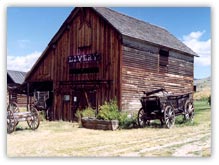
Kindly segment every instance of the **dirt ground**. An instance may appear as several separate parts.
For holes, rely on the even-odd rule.
[[[189,125],[176,125],[171,129],[162,128],[153,126],[153,125],[148,128],[122,129],[123,130],[110,131],[92,130],[79,127],[77,123],[59,122],[52,122],[42,121],[39,128],[35,131],[30,130],[25,122],[19,124],[16,131],[7,135],[7,155],[10,157],[85,157],[106,157],[110,156],[131,157],[158,157],[162,156],[187,157],[206,157],[211,156],[211,129],[210,114],[207,114],[209,119],[199,124]]]

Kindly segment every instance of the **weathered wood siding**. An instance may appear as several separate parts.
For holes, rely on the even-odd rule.
[[[27,96],[24,94],[20,94],[14,93],[7,91],[7,104],[9,104],[9,100],[12,102],[16,102],[17,103],[19,107],[26,107],[27,101]]]
[[[52,73],[53,65],[53,61],[54,59],[53,54],[51,50],[50,49],[47,53],[47,55],[43,57],[43,58],[40,63],[40,65],[37,65],[37,66],[31,75],[28,80],[28,82],[34,82],[39,81],[37,82],[48,81],[52,81],[53,79],[53,71]]]
[[[90,8],[83,8],[83,10],[76,11],[68,22],[69,22],[62,34],[55,38],[55,43],[47,51],[44,59],[39,64],[35,72],[28,78],[33,82],[38,80],[43,81],[52,80],[53,82],[54,99],[53,116],[54,120],[72,120],[73,110],[72,112],[73,102],[73,91],[79,88],[97,88],[96,98],[99,105],[104,103],[104,101],[115,98],[116,98],[120,104],[120,63],[121,51],[120,34],[110,25]],[[95,63],[82,63],[68,64],[68,56],[87,54],[91,54],[93,53],[99,53],[101,56],[101,60]],[[93,66],[98,67],[99,69],[98,73],[72,74],[70,73],[70,69],[79,68],[89,68]],[[64,95],[70,95],[70,102],[63,102]],[[91,82],[89,86],[85,84],[75,85],[74,82],[80,82]],[[99,85],[92,82],[93,81],[101,81]],[[105,81],[108,83],[101,83]]]
[[[165,87],[168,91],[179,94],[193,91],[193,56],[189,56],[175,51],[169,50],[168,60],[165,59],[165,54],[161,59],[159,52],[161,48],[145,41],[145,42],[122,35],[114,28],[101,16],[91,8],[76,8],[73,12],[67,19],[58,32],[51,41],[43,56],[29,77],[28,81],[32,82],[45,81],[52,81],[54,97],[53,104],[53,120],[64,120],[71,121],[75,111],[74,109],[75,105],[74,97],[82,92],[85,98],[90,93],[83,93],[83,90],[93,90],[89,97],[96,98],[95,102],[99,105],[111,99],[116,98],[119,106],[123,111],[132,110],[138,110],[140,107],[140,98],[143,90],[150,90]],[[97,52],[101,57],[100,61],[88,62],[68,63],[68,57],[80,55],[92,54]],[[95,72],[87,73],[80,73],[82,69],[88,69],[91,68],[98,68]],[[70,96],[70,101],[63,101],[64,96]],[[164,59],[164,64],[160,60]],[[167,66],[164,65],[168,62]]]
[[[141,106],[139,99],[142,95],[142,91],[147,91],[161,87],[165,87],[167,91],[172,92],[176,94],[180,94],[193,91],[193,57],[185,55],[172,51],[169,52],[169,57],[168,61],[167,72],[163,72],[159,66],[159,48],[148,44],[144,45],[138,44],[138,48],[135,43],[131,45],[124,41],[125,46],[123,46],[122,69],[122,109],[125,111],[131,111],[138,110]]]

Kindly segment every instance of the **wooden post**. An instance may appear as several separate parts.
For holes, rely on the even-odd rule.
[[[27,83],[27,111],[29,111],[29,83]]]

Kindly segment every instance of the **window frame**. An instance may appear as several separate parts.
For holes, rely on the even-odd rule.
[[[159,67],[159,72],[162,73],[167,73],[168,72],[169,60],[169,50],[164,49],[160,49],[159,52],[159,64],[158,62],[159,66],[158,69]]]

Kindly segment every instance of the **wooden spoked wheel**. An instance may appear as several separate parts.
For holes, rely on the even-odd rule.
[[[146,115],[143,108],[141,108],[138,113],[138,117],[137,120],[138,118],[138,123],[139,127],[143,128],[144,127],[149,123],[149,120],[145,120],[145,115]]]
[[[14,132],[16,126],[16,122],[12,111],[10,110],[8,110],[7,113],[7,133],[9,133],[9,134],[13,132]]]
[[[9,104],[7,108],[7,111],[11,111],[12,113],[16,113],[20,112],[19,108],[17,104],[18,103],[12,102],[10,103]],[[17,120],[15,123],[15,128],[17,126],[19,122]]]
[[[193,121],[194,113],[194,107],[192,102],[188,100],[187,100],[185,104],[184,111],[184,118],[185,120],[189,120]]]
[[[168,128],[172,128],[174,126],[175,122],[175,113],[173,108],[171,107],[173,106],[168,106],[170,105],[166,106],[165,110],[164,111],[164,120],[167,127]]]
[[[9,104],[7,108],[7,110],[9,110],[13,112],[13,113],[20,112],[19,108],[17,104],[18,103],[12,102],[10,103]]]
[[[29,127],[33,130],[37,129],[38,128],[40,123],[40,119],[39,114],[36,108],[32,107],[31,108],[31,114],[29,118],[28,116],[27,122]]]

